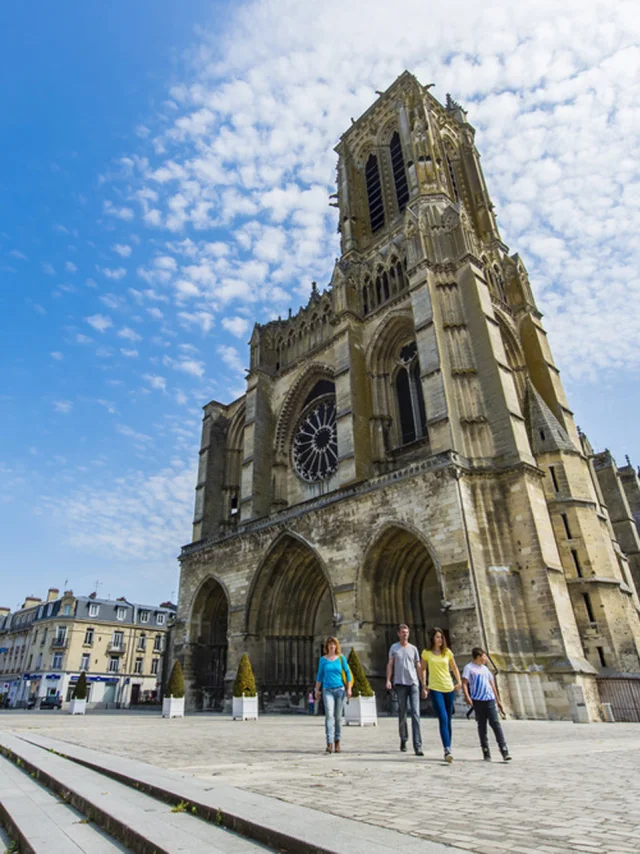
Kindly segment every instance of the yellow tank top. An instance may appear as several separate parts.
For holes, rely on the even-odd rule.
[[[451,650],[447,649],[445,653],[436,655],[430,650],[424,649],[421,656],[428,666],[428,689],[446,693],[453,691],[454,687],[450,669],[450,662],[453,657]]]

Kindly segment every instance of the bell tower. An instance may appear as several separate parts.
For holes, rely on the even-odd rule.
[[[313,658],[322,635],[333,634],[357,649],[374,685],[383,683],[387,645],[398,622],[409,622],[418,645],[432,626],[442,626],[462,663],[473,645],[484,645],[501,674],[513,713],[523,717],[598,716],[597,673],[640,671],[640,621],[634,581],[615,532],[629,533],[629,508],[610,521],[600,484],[606,473],[576,429],[522,259],[502,242],[467,112],[449,96],[443,106],[407,71],[345,132],[338,143],[337,192],[341,253],[327,287],[312,285],[309,300],[298,312],[253,328],[246,395],[229,405],[210,403],[205,412],[193,542],[182,551],[181,603],[192,601],[200,585],[229,592],[229,681],[241,652],[251,652],[258,677],[279,703],[313,680]],[[191,641],[186,628],[183,641],[186,659]]]

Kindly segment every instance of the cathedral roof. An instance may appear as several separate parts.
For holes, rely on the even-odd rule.
[[[525,419],[532,450],[535,456],[550,452],[565,450],[576,451],[575,447],[568,435],[550,408],[545,402],[530,380],[528,380],[525,407]]]

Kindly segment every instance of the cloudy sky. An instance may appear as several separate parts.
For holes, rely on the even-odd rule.
[[[44,595],[48,585],[109,595],[154,602],[176,595],[178,547],[189,540],[202,404],[213,398],[228,401],[242,392],[250,327],[306,302],[312,280],[326,284],[337,252],[335,210],[328,206],[336,166],[333,148],[344,129],[407,67],[443,101],[448,91],[468,109],[504,238],[525,259],[578,422],[598,449],[609,447],[622,464],[626,453],[639,463],[640,273],[640,13],[636,2],[502,2],[367,0],[220,2],[158,0],[46,3],[24,0],[3,6],[0,21],[1,196],[0,209],[0,534],[2,543],[0,603],[15,607],[28,594]]]

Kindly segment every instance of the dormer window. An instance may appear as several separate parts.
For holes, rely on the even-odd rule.
[[[371,230],[374,234],[384,226],[385,216],[379,167],[377,157],[372,153],[366,162],[365,172],[366,186],[368,201]]]
[[[405,209],[409,199],[409,191],[404,160],[399,133],[396,131],[391,138],[390,147],[390,151],[392,170],[399,213]]]

